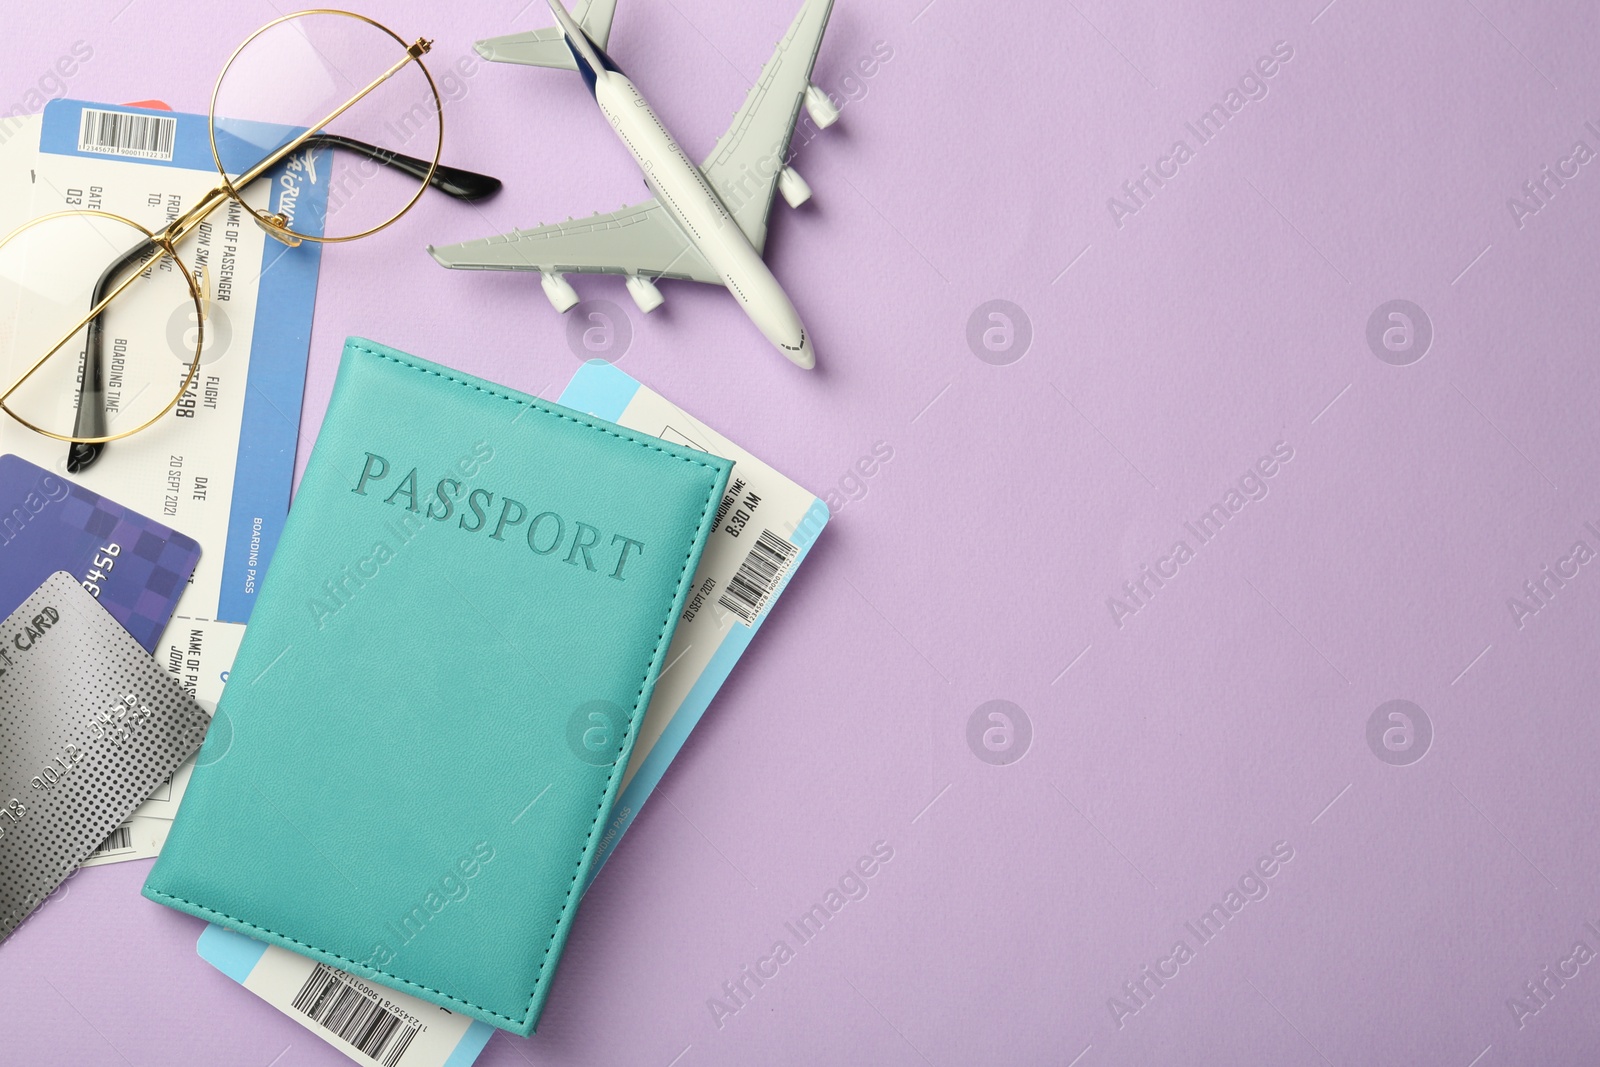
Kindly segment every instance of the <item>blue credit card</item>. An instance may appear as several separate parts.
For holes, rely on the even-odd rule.
[[[200,546],[193,539],[16,456],[0,455],[0,618],[17,608],[55,571],[68,571],[148,651],[153,653],[200,558]]]

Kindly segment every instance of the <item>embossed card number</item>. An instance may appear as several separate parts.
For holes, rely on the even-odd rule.
[[[91,714],[89,736],[96,741],[108,739],[118,746],[132,736],[132,728],[148,722],[152,714],[151,709],[139,701],[134,694],[127,694],[118,701],[114,710]],[[57,785],[83,759],[84,751],[77,744],[67,743],[63,755],[52,757],[49,764],[29,781],[34,790],[47,791]],[[6,837],[7,825],[15,827],[28,808],[16,797],[0,803],[0,841]]]
[[[0,939],[6,936],[200,744],[208,724],[206,714],[71,573],[56,572],[0,626]]]

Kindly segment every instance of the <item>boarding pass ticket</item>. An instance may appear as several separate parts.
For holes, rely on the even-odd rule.
[[[321,247],[310,242],[292,249],[272,239],[232,202],[212,215],[212,225],[178,248],[189,263],[203,256],[212,269],[201,273],[207,296],[206,346],[186,418],[170,417],[131,438],[114,442],[89,470],[73,476],[65,472],[66,446],[0,418],[0,452],[12,452],[196,538],[203,554],[156,659],[165,665],[203,658],[204,664],[178,673],[197,679],[186,687],[208,710],[214,706],[199,678],[211,685],[227,672],[288,511]],[[0,144],[0,231],[7,232],[31,218],[54,211],[90,209],[112,212],[156,230],[219,184],[205,116],[59,100]],[[87,862],[94,864],[155,856],[170,820],[192,767],[189,763]],[[290,161],[245,194],[253,206],[300,212],[299,228],[307,229],[326,197],[326,184],[315,183],[315,170]],[[0,291],[0,371],[51,345],[16,310],[16,294]],[[149,120],[135,127],[83,121],[85,110],[136,114]],[[139,144],[93,141],[93,130],[139,128],[149,135]],[[193,309],[159,327],[194,336]],[[189,651],[196,628],[206,635],[197,654]]]
[[[288,511],[320,246],[287,247],[270,237],[232,200],[178,250],[190,262],[206,261],[207,342],[192,396],[154,427],[110,445],[97,463],[74,480],[193,537],[202,544],[203,556],[177,612],[188,617],[244,623]],[[0,225],[7,232],[28,218],[65,210],[104,210],[157,230],[218,185],[206,117],[58,100],[46,107],[34,161],[6,158],[8,172],[20,163],[34,174],[26,209],[0,200]],[[84,110],[129,112],[147,118],[162,135],[150,141],[166,149],[153,157],[142,147],[84,143]],[[304,219],[314,197],[326,194],[304,167],[252,185],[245,195],[257,206],[283,210],[291,201]],[[65,476],[66,446],[8,421],[0,426],[0,448]],[[45,324],[18,315],[7,367],[24,366],[56,341]],[[172,309],[177,321],[154,323],[151,331],[194,335],[193,308],[186,304]]]
[[[730,459],[734,464],[709,537],[622,782],[622,786],[590,877],[591,881],[635,817],[747,647],[794,570],[799,566],[828,520],[829,510],[819,498],[614,366],[599,360],[585,363],[559,398],[562,404],[661,439]]]

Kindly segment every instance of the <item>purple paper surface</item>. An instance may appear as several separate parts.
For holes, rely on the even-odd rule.
[[[776,212],[767,253],[816,340],[820,368],[808,377],[777,356],[721,290],[665,282],[666,307],[645,318],[614,279],[575,278],[581,295],[629,324],[621,367],[830,500],[828,534],[584,901],[538,1036],[491,1040],[483,1065],[700,1064],[1590,1064],[1600,1053],[1600,842],[1595,837],[1600,588],[1596,229],[1600,224],[1600,14],[1568,2],[1010,3],[840,0],[815,73],[843,115],[798,152],[816,201]],[[430,197],[388,232],[326,252],[300,453],[314,441],[345,335],[358,334],[550,397],[588,353],[527,275],[441,271],[422,249],[641,200],[640,177],[574,75],[477,62],[472,40],[550,24],[548,11],[520,2],[375,5],[401,36],[429,35],[446,98],[447,161],[504,177],[501,197],[474,207]],[[81,871],[0,949],[8,1061],[37,1063],[334,1065],[349,1061],[197,957],[198,923],[138,897],[147,862]],[[236,43],[277,9],[96,2],[8,7],[0,98],[28,111],[49,94],[205,108],[215,75]],[[697,159],[709,151],[799,4],[622,0],[610,50]]]

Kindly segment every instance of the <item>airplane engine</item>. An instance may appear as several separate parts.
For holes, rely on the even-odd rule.
[[[840,115],[839,110],[822,90],[814,84],[809,84],[804,97],[805,106],[809,115],[818,128],[827,128],[836,122]]]
[[[779,174],[778,183],[779,190],[791,208],[799,208],[812,197],[812,191],[808,184],[794,168],[786,166]]]
[[[629,275],[626,280],[626,288],[640,311],[647,314],[660,306],[664,301],[664,297],[652,281],[639,275]]]
[[[569,310],[580,301],[575,290],[562,274],[541,271],[541,283],[545,294],[556,311],[563,313]]]

